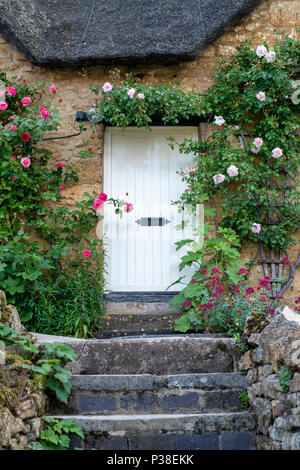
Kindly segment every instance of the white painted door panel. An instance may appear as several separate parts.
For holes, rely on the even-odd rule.
[[[124,213],[122,219],[114,213],[112,205],[106,205],[104,212],[104,241],[107,258],[106,273],[108,288],[113,291],[163,291],[182,274],[177,270],[183,250],[176,251],[175,242],[183,238],[191,238],[192,234],[187,228],[184,233],[174,229],[182,221],[182,215],[170,204],[184,191],[185,187],[176,171],[193,165],[192,157],[180,154],[176,147],[173,151],[168,145],[167,136],[173,136],[178,143],[189,137],[197,138],[197,127],[154,127],[151,132],[145,129],[129,128],[124,131],[120,129],[107,127],[105,133],[104,166],[104,191],[109,197],[124,198],[127,192],[126,200],[134,204],[134,210],[129,214]],[[161,217],[169,222],[162,226],[144,226],[136,222],[145,217],[148,218]],[[186,269],[187,280],[192,274]],[[174,286],[169,290],[178,290],[178,286]]]

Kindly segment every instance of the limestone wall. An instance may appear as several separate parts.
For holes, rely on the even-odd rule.
[[[22,369],[22,364],[29,362],[18,356],[17,351],[9,346],[5,348],[0,344],[0,450],[23,450],[28,449],[30,443],[39,439],[42,430],[44,410],[47,398],[44,392],[45,386],[45,381],[43,377],[33,379],[30,372]],[[7,304],[4,292],[0,290],[0,312],[1,322],[8,326],[15,329],[17,333],[29,336],[32,341],[36,341],[32,335],[26,331],[21,324],[17,310],[12,306]]]
[[[247,378],[249,386],[248,393],[250,404],[256,416],[257,422],[257,434],[256,438],[258,450],[300,450],[300,321],[300,315],[291,311],[287,306],[277,310],[271,322],[259,334],[259,328],[252,319],[248,318],[245,329],[249,350],[238,360],[237,369],[241,371],[247,371]]]
[[[180,82],[184,88],[202,92],[213,83],[213,75],[217,61],[235,52],[235,47],[246,39],[251,39],[256,45],[265,40],[271,43],[275,41],[274,29],[284,30],[297,36],[296,27],[300,25],[299,13],[297,7],[300,3],[296,0],[267,0],[250,15],[206,49],[197,60],[173,65],[162,66],[146,65],[140,68],[145,82],[149,77],[149,72],[155,71],[154,81],[158,83]],[[16,75],[31,80],[39,79],[55,84],[58,88],[58,97],[63,99],[58,105],[63,120],[63,124],[59,135],[65,135],[73,132],[73,123],[76,110],[88,110],[93,103],[93,96],[89,88],[90,84],[101,85],[107,81],[113,81],[116,85],[129,69],[125,66],[118,66],[119,71],[112,80],[109,73],[116,68],[111,66],[97,66],[66,68],[44,68],[32,65],[10,45],[0,38],[0,68],[10,67],[9,75]],[[98,193],[101,189],[103,176],[102,169],[103,147],[104,128],[100,124],[90,143],[93,148],[94,156],[83,163],[78,160],[78,153],[81,148],[81,137],[77,137],[49,142],[49,147],[54,151],[53,164],[59,161],[73,165],[80,168],[80,183],[75,185],[66,185],[64,193],[64,204],[71,206],[83,197],[83,192]],[[286,302],[291,305],[293,300],[300,292],[300,275],[286,294]],[[256,252],[256,247],[253,243],[243,250],[243,257],[246,261],[254,256]],[[253,270],[258,278],[263,275],[262,267],[258,266]],[[293,249],[292,258],[296,257],[296,249]],[[92,134],[89,129],[88,136]]]

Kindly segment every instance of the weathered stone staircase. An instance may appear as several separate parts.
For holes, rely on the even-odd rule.
[[[41,341],[62,341],[72,347],[79,356],[72,368],[72,391],[68,408],[52,410],[52,416],[63,418],[69,417],[84,429],[85,440],[74,438],[71,446],[89,449],[132,450],[234,450],[255,449],[254,429],[255,421],[252,412],[242,410],[239,394],[247,388],[246,377],[240,373],[233,373],[233,340],[219,335],[182,335],[125,337],[97,340],[80,340],[52,337],[48,339],[41,335]]]

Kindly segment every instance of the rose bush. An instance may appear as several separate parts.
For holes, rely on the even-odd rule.
[[[90,230],[95,227],[98,218],[92,205],[94,196],[85,193],[85,200],[78,202],[75,209],[71,210],[61,204],[62,191],[70,182],[75,183],[78,179],[77,170],[67,164],[54,162],[51,152],[41,146],[44,134],[58,129],[60,118],[55,108],[56,88],[53,84],[46,93],[46,86],[29,86],[25,80],[9,80],[4,73],[0,71],[0,78],[2,85],[0,111],[0,147],[1,151],[0,168],[0,285],[7,293],[8,301],[16,305],[26,326],[33,331],[39,331],[43,333],[82,336],[90,336],[99,325],[102,308],[103,278],[102,274],[103,252],[100,241],[89,237]],[[92,256],[87,258],[80,256],[83,249],[88,249]],[[38,237],[38,241],[31,238],[32,234]]]

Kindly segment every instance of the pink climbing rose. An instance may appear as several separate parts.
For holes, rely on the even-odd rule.
[[[7,93],[11,96],[14,97],[16,94],[16,90],[15,88],[11,86],[7,86],[6,89]]]
[[[0,103],[0,110],[3,111],[7,109],[8,105],[6,102],[2,101]]]
[[[31,161],[29,157],[23,157],[20,162],[21,163],[23,167],[27,168],[31,165]]]
[[[281,148],[276,148],[272,150],[272,155],[274,158],[278,158],[282,156],[282,152]]]
[[[268,52],[266,47],[263,45],[261,45],[257,47],[256,52],[257,56],[260,58],[264,57],[267,53]]]
[[[24,142],[28,142],[29,141],[31,137],[29,133],[28,132],[24,132],[23,134],[22,132],[21,138]]]
[[[83,256],[87,258],[90,256],[91,256],[91,251],[89,250],[84,250],[83,252]]]
[[[258,137],[254,139],[253,143],[256,148],[260,148],[261,147],[263,143],[263,139],[259,137]]]
[[[43,119],[45,119],[49,117],[50,115],[49,111],[44,107],[42,106],[40,106],[40,112]]]
[[[94,200],[93,206],[95,210],[101,209],[104,203],[104,201],[100,199],[98,199],[98,198]]]
[[[105,193],[101,192],[98,197],[98,199],[104,202],[107,200],[107,195]]]
[[[28,106],[29,105],[31,100],[30,97],[25,97],[21,99],[21,101],[24,107]]]
[[[260,92],[256,94],[257,99],[261,101],[265,101],[266,97],[264,92],[260,91]]]
[[[60,162],[58,162],[57,165],[58,168],[62,168],[63,166],[64,165]]]
[[[138,98],[143,100],[145,97],[144,93],[138,93],[137,98]]]
[[[217,184],[221,183],[225,180],[225,176],[222,174],[216,174],[218,175],[214,175],[213,178],[215,184]]]
[[[56,93],[56,87],[53,85],[51,85],[50,88],[50,92],[52,93]]]
[[[265,56],[266,61],[270,63],[273,63],[275,60],[276,55],[275,51],[271,50],[272,51],[267,52]]]
[[[136,91],[135,88],[131,88],[127,93],[130,98],[132,99],[134,96]]]
[[[231,165],[227,170],[227,172],[230,177],[237,176],[238,174],[238,169],[235,165]]]
[[[134,207],[132,203],[124,202],[125,207],[124,210],[127,214],[128,213],[132,211]]]
[[[251,230],[252,230],[253,233],[255,233],[259,234],[261,230],[261,225],[257,223],[253,223],[252,226]]]
[[[108,82],[106,82],[103,86],[102,88],[104,92],[110,92],[112,90],[113,86]]]

